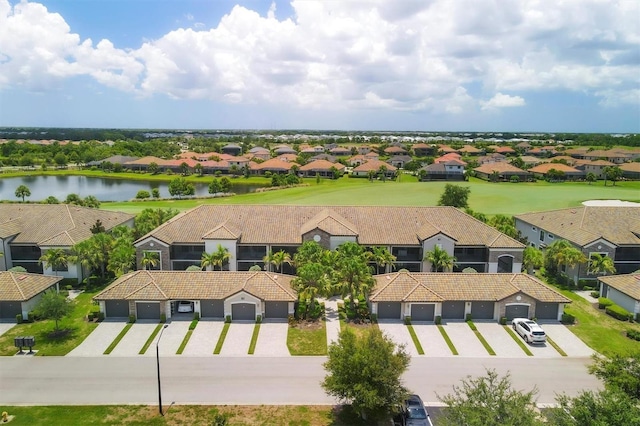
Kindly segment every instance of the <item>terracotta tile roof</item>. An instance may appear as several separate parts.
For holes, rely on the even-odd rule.
[[[340,163],[333,163],[326,160],[315,160],[305,165],[300,167],[300,171],[329,171],[333,166],[338,170],[344,170],[345,166]]]
[[[305,234],[315,229],[322,230],[332,235],[339,236],[357,236],[358,234],[357,227],[340,215],[327,209],[320,212],[314,217],[308,221],[301,227],[300,232],[301,234]]]
[[[57,246],[67,246],[75,244],[92,236],[90,229],[99,219],[107,230],[133,219],[134,215],[123,213],[82,207],[64,204],[1,204],[0,209],[0,236],[17,235],[11,243]]]
[[[302,229],[310,223],[328,217],[352,230],[357,232],[359,243],[365,245],[418,245],[420,240],[441,233],[451,236],[461,245],[482,245],[495,248],[523,248],[522,243],[505,236],[495,229],[452,207],[402,207],[380,206],[299,206],[277,205],[202,205],[176,216],[139,240],[143,240],[148,237],[153,237],[168,244],[181,243],[202,243],[205,235],[222,224],[233,227],[243,232],[239,244],[286,244],[297,245],[302,243]]]
[[[393,153],[407,153],[408,151],[403,148],[399,146],[392,146],[385,148],[384,151],[386,153],[392,154]]]
[[[4,271],[0,273],[0,301],[26,301],[32,298],[38,294],[54,285],[63,279],[63,277],[49,276],[45,275],[19,272],[12,272]]]
[[[519,220],[538,227],[556,235],[557,237],[571,241],[578,245],[583,246],[602,237],[615,245],[635,245],[640,244],[640,207],[629,207],[625,206],[615,207],[583,206],[567,209],[523,214],[514,216]]]
[[[631,172],[640,172],[640,162],[629,162],[631,163],[626,163],[622,164],[619,166],[621,170]]]
[[[470,154],[479,153],[483,152],[483,150],[476,147],[474,147],[470,145],[465,145],[464,147],[458,150],[458,152],[463,153],[468,153]]]
[[[258,164],[256,168],[259,170],[272,170],[289,171],[296,163],[285,161],[279,158],[273,158],[268,160],[267,160],[262,163]]]
[[[383,165],[387,170],[389,172],[396,171],[397,169],[396,167],[389,164],[383,161],[371,159],[353,169],[354,172],[367,172],[371,170],[378,171]]]
[[[615,275],[599,277],[599,281],[604,283],[637,300],[640,300],[640,274],[627,274],[623,275]]]
[[[544,163],[531,168],[529,171],[533,173],[546,174],[552,169],[566,173],[578,174],[582,174],[583,172],[573,167],[560,163]]]
[[[293,276],[261,272],[200,271],[153,271],[139,270],[122,276],[94,297],[95,300],[169,300],[188,299],[192,300],[205,299],[224,299],[241,291],[245,291],[263,300],[270,301],[293,301],[297,300],[296,294],[291,287]]]
[[[499,173],[526,174],[524,173],[529,173],[506,162],[497,162],[493,163],[486,163],[481,166],[474,169],[475,171],[487,174],[492,174],[495,170]]]
[[[521,292],[543,302],[570,303],[570,299],[530,275],[524,274],[490,273],[419,273],[399,272],[397,273],[374,276],[376,283],[375,288],[371,293],[370,300],[374,302],[389,301],[424,302],[457,301],[499,301]]]

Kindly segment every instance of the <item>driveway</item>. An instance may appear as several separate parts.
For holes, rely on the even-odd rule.
[[[452,356],[452,353],[441,334],[437,326],[432,323],[412,323],[413,327],[417,337],[421,344],[426,356],[441,357]]]
[[[570,357],[589,357],[596,353],[593,349],[590,348],[574,334],[570,330],[567,326],[559,323],[541,323],[541,325],[545,331],[545,333]]]
[[[67,356],[101,356],[107,348],[113,341],[127,324],[126,320],[105,320],[99,324],[87,338],[77,347],[67,354]]]
[[[134,323],[127,333],[114,349],[109,356],[137,356],[149,337],[158,325],[157,321],[150,322],[144,321],[139,321]],[[153,346],[150,346],[147,350],[147,352],[152,351]]]
[[[1,336],[15,326],[17,324],[14,322],[12,323],[0,323],[0,336]]]
[[[379,320],[378,326],[381,331],[394,342],[399,345],[405,345],[406,352],[413,356],[418,356],[417,350],[406,325],[400,320]]]
[[[231,323],[221,350],[220,355],[225,356],[247,356],[255,324],[253,321],[237,321]]]
[[[279,321],[273,320],[264,320],[261,325],[255,349],[254,355],[259,356],[277,356],[281,357],[290,355],[287,345],[288,323],[286,320]]]
[[[528,356],[505,329],[503,326],[494,321],[490,322],[474,322],[475,326],[495,352],[497,357],[526,357]]]
[[[447,322],[444,328],[460,356],[473,357],[487,357],[489,354],[466,322],[462,321],[458,322]]]
[[[183,320],[185,321],[179,321],[177,320],[168,322],[168,327],[163,332],[159,345],[159,354],[162,356],[175,356],[178,349],[187,333],[191,321]],[[156,339],[143,356],[156,356],[155,346],[155,342],[157,342],[158,336]],[[143,340],[139,342],[141,346],[145,343],[147,336]],[[159,325],[156,321],[155,326]]]
[[[190,356],[208,356],[213,354],[220,335],[224,326],[224,322],[221,320],[203,320],[201,319],[194,330],[188,343],[183,352],[183,355]]]

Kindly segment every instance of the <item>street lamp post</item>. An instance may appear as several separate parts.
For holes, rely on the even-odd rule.
[[[159,343],[161,338],[164,331],[168,326],[168,324],[165,324],[162,329],[156,343],[156,349],[157,371],[158,390],[159,410],[160,416],[164,416],[162,405],[161,386],[160,370],[159,355]]]

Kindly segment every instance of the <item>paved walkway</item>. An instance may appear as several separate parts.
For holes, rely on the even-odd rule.
[[[327,345],[337,341],[340,331],[340,325],[338,311],[338,300],[334,298],[324,300],[325,306],[325,310],[326,322],[325,322],[327,337]]]
[[[598,303],[598,299],[591,296],[591,291],[575,291],[575,295],[576,294],[580,296],[586,300],[591,303]]]

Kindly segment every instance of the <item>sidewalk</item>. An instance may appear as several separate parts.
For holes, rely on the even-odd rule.
[[[338,313],[338,299],[334,298],[324,300],[325,306],[326,325],[327,341],[327,345],[337,341],[340,330],[340,325]]]

